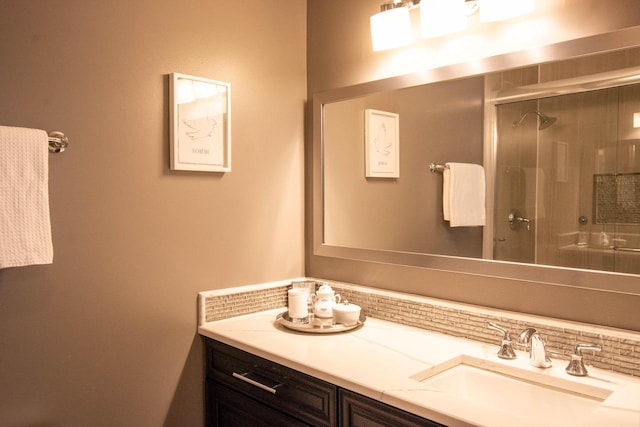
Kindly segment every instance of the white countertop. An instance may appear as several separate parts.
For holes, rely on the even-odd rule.
[[[614,392],[578,424],[574,416],[567,425],[568,414],[557,413],[558,426],[619,426],[640,427],[640,379],[613,373],[588,366],[589,377],[573,377],[565,373],[566,360],[553,360],[553,367],[543,370],[529,366],[528,353],[517,351],[518,357],[514,360],[501,360],[496,355],[500,338],[496,333],[496,345],[483,344],[372,318],[368,318],[363,326],[351,331],[334,334],[314,334],[292,331],[276,323],[276,315],[286,310],[281,308],[207,323],[199,327],[198,332],[202,335],[222,342],[342,387],[449,426],[463,426],[478,425],[514,427],[541,425],[535,414],[521,413],[508,407],[495,410],[430,387],[416,378],[428,370],[440,370],[444,366],[462,358],[472,358],[490,365],[531,372],[533,376],[542,374],[551,381],[571,382],[577,387],[592,387],[608,389]]]

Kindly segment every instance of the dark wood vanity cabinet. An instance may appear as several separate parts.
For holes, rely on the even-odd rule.
[[[206,404],[206,427],[302,426],[405,427],[422,426],[432,427],[441,425],[347,390],[310,376],[211,339],[205,337],[206,365],[205,394]]]

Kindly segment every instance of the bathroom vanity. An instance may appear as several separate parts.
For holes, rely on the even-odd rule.
[[[205,392],[206,396],[206,423],[207,427],[222,426],[265,426],[269,425],[288,426],[344,426],[357,425],[380,426],[435,427],[441,425],[358,394],[332,384],[211,339],[205,338],[206,364]]]
[[[564,372],[568,361],[553,359],[553,367],[546,369],[531,367],[527,353],[516,349],[516,360],[501,360],[497,356],[501,336],[496,335],[495,344],[484,344],[374,318],[367,318],[363,326],[347,332],[334,334],[307,334],[289,330],[276,323],[276,317],[286,309],[282,307],[200,324],[198,331],[204,337],[206,352],[206,385],[207,425],[317,425],[372,425],[471,426],[475,425],[510,426],[557,425],[592,426],[611,425],[636,427],[640,422],[640,379],[589,367],[588,377],[574,377]],[[465,380],[472,385],[464,390],[457,386]]]

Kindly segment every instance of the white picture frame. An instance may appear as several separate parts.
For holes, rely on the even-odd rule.
[[[365,176],[375,178],[399,178],[400,173],[399,132],[399,114],[372,109],[365,109]]]
[[[231,172],[231,87],[230,83],[179,73],[171,73],[170,81],[170,170],[200,171],[211,172]]]

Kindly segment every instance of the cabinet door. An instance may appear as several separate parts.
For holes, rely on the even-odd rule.
[[[340,389],[340,426],[348,427],[444,427],[440,424],[417,416],[369,398],[346,390]]]
[[[272,426],[291,427],[309,427],[311,426],[284,414],[230,389],[221,384],[211,380],[206,380],[206,398],[207,402],[206,417],[206,427],[268,427]]]

